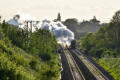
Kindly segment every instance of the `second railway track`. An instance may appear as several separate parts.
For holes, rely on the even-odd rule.
[[[84,80],[98,80],[96,78],[86,66],[78,56],[70,50],[68,50],[73,58],[74,58],[74,60],[78,66],[81,71],[82,75],[84,76]]]
[[[97,80],[112,80],[114,79],[110,79],[99,70],[91,61],[88,57],[82,54],[79,50],[75,49],[76,50],[73,50],[76,55],[80,58],[81,58],[81,60],[85,63],[83,64],[87,64],[86,65],[89,69],[95,76]],[[84,59],[83,60],[83,58],[84,58]]]
[[[101,69],[100,70],[98,66],[97,68],[94,62],[93,64],[93,61],[89,58],[87,58],[89,57],[83,54],[78,50],[77,49],[73,49],[67,48],[69,49],[65,48],[61,48],[63,52],[62,53],[66,58],[66,60],[68,64],[69,69],[68,71],[70,72],[66,73],[72,75],[67,77],[71,79],[66,79],[69,80],[114,80],[111,76],[104,74],[102,70]],[[66,80],[65,78],[64,80]]]

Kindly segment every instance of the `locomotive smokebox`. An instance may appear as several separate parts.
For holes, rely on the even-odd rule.
[[[76,47],[76,40],[72,40],[71,43],[70,49],[71,47],[71,49],[75,49]]]

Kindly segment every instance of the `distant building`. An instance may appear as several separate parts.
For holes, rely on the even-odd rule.
[[[61,21],[61,17],[60,13],[58,13],[57,20],[57,21]]]
[[[54,22],[60,21],[61,23],[61,16],[59,12],[57,18],[58,19],[54,19]]]
[[[1,15],[0,17],[0,24],[1,22]]]

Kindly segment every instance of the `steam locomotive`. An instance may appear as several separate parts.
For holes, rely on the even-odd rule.
[[[71,49],[75,49],[76,47],[76,40],[72,40],[71,43],[70,47]]]
[[[69,46],[65,45],[67,46],[63,46],[69,49],[75,49],[76,47],[76,40],[72,40],[71,43],[71,45]],[[63,49],[61,45],[59,45],[58,52],[58,53],[62,53],[63,51]]]

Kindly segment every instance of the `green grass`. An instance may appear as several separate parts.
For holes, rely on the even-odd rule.
[[[113,76],[115,80],[120,80],[120,58],[102,58],[100,59],[96,59],[97,63],[101,66]]]

